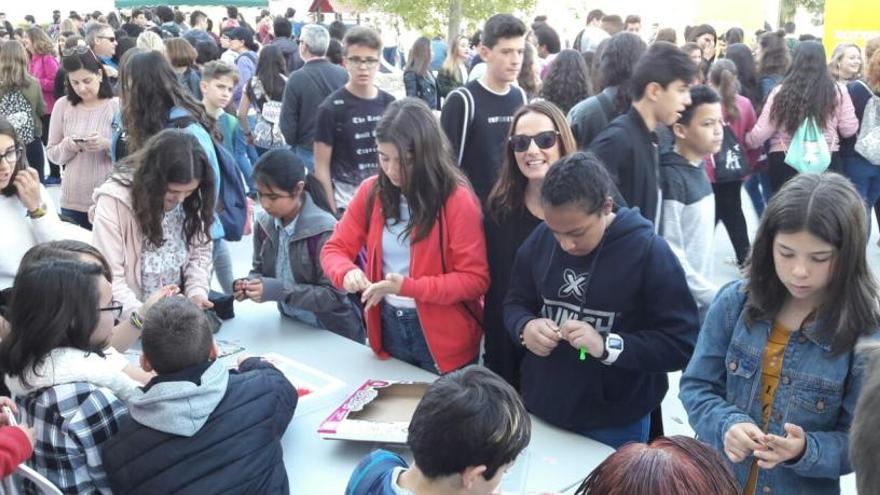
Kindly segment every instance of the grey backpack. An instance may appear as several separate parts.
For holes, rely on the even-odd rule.
[[[880,96],[875,95],[863,81],[862,83],[871,94],[871,98],[867,103],[864,112],[854,150],[871,163],[875,165],[880,165]]]

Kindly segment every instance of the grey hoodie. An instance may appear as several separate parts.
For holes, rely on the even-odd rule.
[[[142,390],[127,402],[131,417],[140,424],[165,433],[191,437],[198,433],[226,394],[229,377],[229,372],[225,363],[216,359],[202,374],[199,384],[184,380],[176,381],[158,382],[149,387],[146,392]]]

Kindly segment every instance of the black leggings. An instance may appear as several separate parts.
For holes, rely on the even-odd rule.
[[[44,146],[48,146],[48,139],[50,120],[51,114],[44,114],[42,118],[43,133],[41,139]],[[50,174],[51,177],[58,178],[60,179],[60,167],[56,164],[47,159],[49,164]]]
[[[41,183],[44,178],[44,153],[43,144],[39,138],[36,138],[25,146],[25,153],[29,166],[35,169],[38,173]]]
[[[742,266],[748,255],[750,244],[748,236],[746,222],[742,211],[741,200],[741,180],[732,182],[718,183],[712,183],[715,199],[716,225],[719,221],[723,222],[735,251],[737,265]]]
[[[779,190],[786,181],[799,173],[785,162],[785,153],[780,151],[768,153],[768,173],[770,180],[773,193]],[[843,164],[838,152],[836,151],[831,153],[831,162],[827,171],[831,171],[843,174]]]

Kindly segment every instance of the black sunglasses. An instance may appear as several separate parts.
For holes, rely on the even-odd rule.
[[[540,149],[549,149],[556,145],[557,139],[559,132],[554,130],[555,131],[544,131],[532,136],[521,134],[513,135],[509,137],[509,143],[514,152],[524,152],[528,150],[532,141],[533,140]]]

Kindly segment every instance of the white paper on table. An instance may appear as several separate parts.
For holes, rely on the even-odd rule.
[[[307,389],[310,393],[300,396],[300,401],[307,400],[311,397],[317,397],[330,393],[343,387],[345,383],[339,379],[317,369],[285,356],[275,353],[270,353],[260,356],[265,360],[270,362],[284,374],[288,379],[298,390]]]

